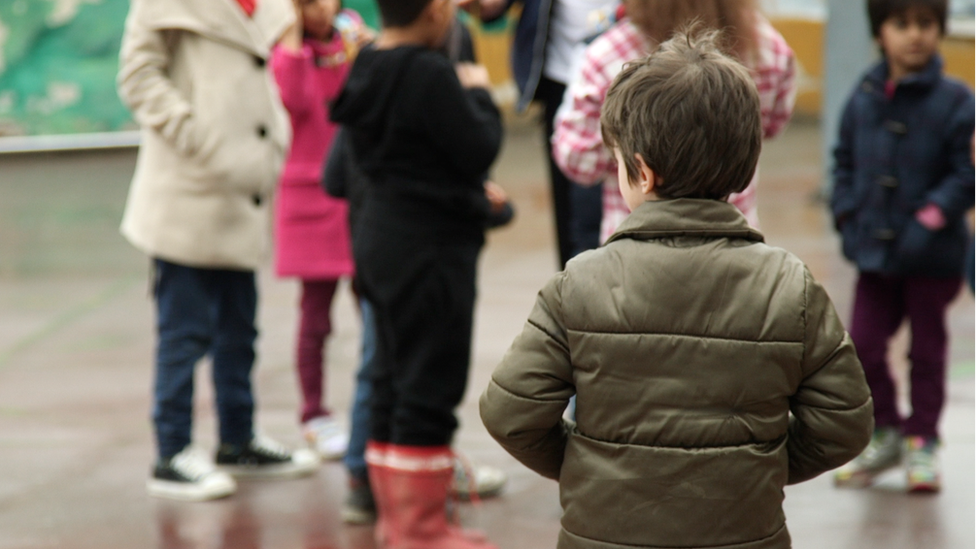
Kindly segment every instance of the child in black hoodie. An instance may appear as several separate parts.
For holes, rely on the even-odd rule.
[[[438,52],[455,17],[455,0],[379,0],[384,25],[374,47],[361,52],[354,63],[345,88],[333,106],[332,119],[346,128],[353,159],[368,181],[355,232],[353,251],[363,292],[375,309],[379,353],[375,367],[370,440],[366,453],[370,480],[379,511],[377,536],[384,547],[403,549],[491,549],[493,544],[447,525],[444,509],[453,470],[450,442],[458,423],[453,414],[465,391],[470,353],[477,259],[483,243],[485,220],[490,209],[482,178],[496,157],[501,143],[501,118],[486,89],[489,83],[485,68],[469,64],[454,66]]]

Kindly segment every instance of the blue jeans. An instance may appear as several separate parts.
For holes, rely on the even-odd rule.
[[[240,445],[248,443],[253,435],[252,421],[254,406],[250,376],[255,358],[254,345],[257,334],[255,323],[257,293],[254,272],[189,267],[155,259],[154,295],[157,307],[157,342],[153,416],[159,455],[165,459],[182,451],[191,442],[194,369],[198,361],[210,353],[221,443]]]
[[[360,308],[362,324],[361,361],[356,377],[356,384],[353,404],[351,414],[351,427],[348,448],[344,458],[344,463],[351,477],[362,481],[366,480],[368,475],[365,457],[365,449],[370,433],[370,399],[372,395],[372,382],[371,377],[374,367],[377,345],[375,319],[372,307],[365,298],[360,298]]]

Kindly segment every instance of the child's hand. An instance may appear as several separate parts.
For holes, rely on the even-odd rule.
[[[490,88],[491,83],[488,71],[482,64],[466,63],[459,63],[455,66],[458,78],[463,87],[468,88]]]
[[[485,221],[485,229],[495,229],[509,224],[514,217],[515,213],[514,207],[511,203],[507,194],[500,186],[491,181],[486,181],[484,184],[485,195],[489,204],[489,209],[487,217]]]
[[[361,49],[376,40],[377,34],[374,30],[364,25],[362,25],[357,34],[356,39],[356,43],[357,49]]]
[[[498,185],[491,181],[486,181],[484,184],[485,194],[490,204],[491,208],[494,213],[500,212],[508,201],[508,194]]]
[[[942,229],[946,224],[946,219],[941,209],[935,204],[930,203],[916,212],[915,217],[918,222],[926,228],[932,231],[936,231]]]

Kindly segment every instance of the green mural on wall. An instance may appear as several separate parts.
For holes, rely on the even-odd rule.
[[[130,114],[118,98],[115,87],[120,42],[129,5],[129,0],[0,0],[0,136],[28,136],[116,131],[134,128]]]
[[[95,133],[137,129],[128,111],[117,96],[115,80],[118,69],[118,56],[129,0],[0,0],[0,137],[65,135]],[[379,15],[374,0],[345,0],[346,7],[358,10],[370,26],[379,26]],[[507,26],[502,20],[485,31],[504,32]]]
[[[355,10],[363,19],[365,24],[375,30],[379,30],[380,26],[380,21],[379,12],[375,0],[344,0],[342,4],[344,8]]]

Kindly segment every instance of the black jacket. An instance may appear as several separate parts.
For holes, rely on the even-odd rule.
[[[343,125],[350,153],[367,186],[364,200],[370,204],[375,220],[362,228],[368,232],[394,230],[433,232],[443,235],[468,236],[481,235],[488,210],[483,188],[483,176],[498,155],[502,134],[501,118],[486,89],[463,89],[449,60],[437,52],[416,46],[406,46],[387,50],[367,49],[360,53],[351,70],[345,87],[331,110],[332,121]]]

